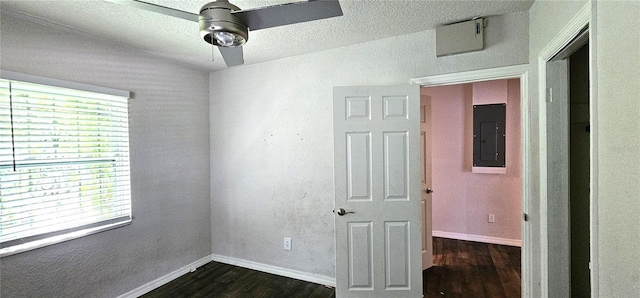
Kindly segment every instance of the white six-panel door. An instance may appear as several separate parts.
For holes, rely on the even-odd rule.
[[[420,129],[419,125],[420,109],[419,86],[415,85],[400,86],[354,87],[334,87],[334,144],[336,259],[336,297],[422,297],[421,189],[420,168]],[[340,208],[348,213],[341,216]]]

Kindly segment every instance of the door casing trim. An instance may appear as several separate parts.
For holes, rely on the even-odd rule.
[[[593,32],[592,19],[592,2],[588,1],[583,7],[538,54],[537,62],[538,70],[538,102],[539,124],[538,130],[539,136],[539,168],[540,176],[539,180],[540,208],[540,270],[541,277],[540,284],[542,297],[549,297],[548,280],[549,276],[548,261],[548,225],[547,210],[548,206],[547,189],[547,149],[547,106],[546,63],[551,60],[568,45],[585,27],[589,26],[590,75],[590,121],[592,126],[597,127],[595,96],[596,84],[594,68],[595,54],[596,49],[594,40],[596,36]],[[591,161],[590,203],[591,209],[590,243],[597,243],[597,217],[597,199],[595,195],[597,191],[597,167],[595,167],[597,154],[597,130],[592,130],[590,143],[591,151],[590,157]],[[598,291],[598,263],[592,261],[597,259],[597,245],[590,245],[591,271],[591,292],[593,297]]]

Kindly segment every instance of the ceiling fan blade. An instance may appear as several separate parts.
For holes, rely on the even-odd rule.
[[[141,1],[135,0],[105,0],[105,1],[124,5],[132,7],[157,13],[179,18],[191,21],[198,22],[199,20],[199,15],[158,5]]]
[[[245,64],[244,63],[243,55],[243,51],[242,47],[219,47],[220,53],[221,53],[227,67],[228,67]]]
[[[338,0],[309,0],[307,1],[290,3],[286,4],[253,9],[242,10],[232,12],[232,15],[237,16],[245,21],[251,31],[262,29],[297,23],[329,18],[343,15],[340,5]]]

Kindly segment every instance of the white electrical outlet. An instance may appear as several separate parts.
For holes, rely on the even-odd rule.
[[[284,237],[284,249],[286,250],[290,250],[288,251],[292,250],[292,239],[288,237]]]
[[[495,215],[493,214],[488,214],[488,222],[491,223],[495,223]]]

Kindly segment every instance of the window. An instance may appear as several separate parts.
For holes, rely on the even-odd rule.
[[[3,71],[0,81],[0,254],[4,256],[70,239],[130,223],[131,219],[128,126],[128,92],[19,74]]]

